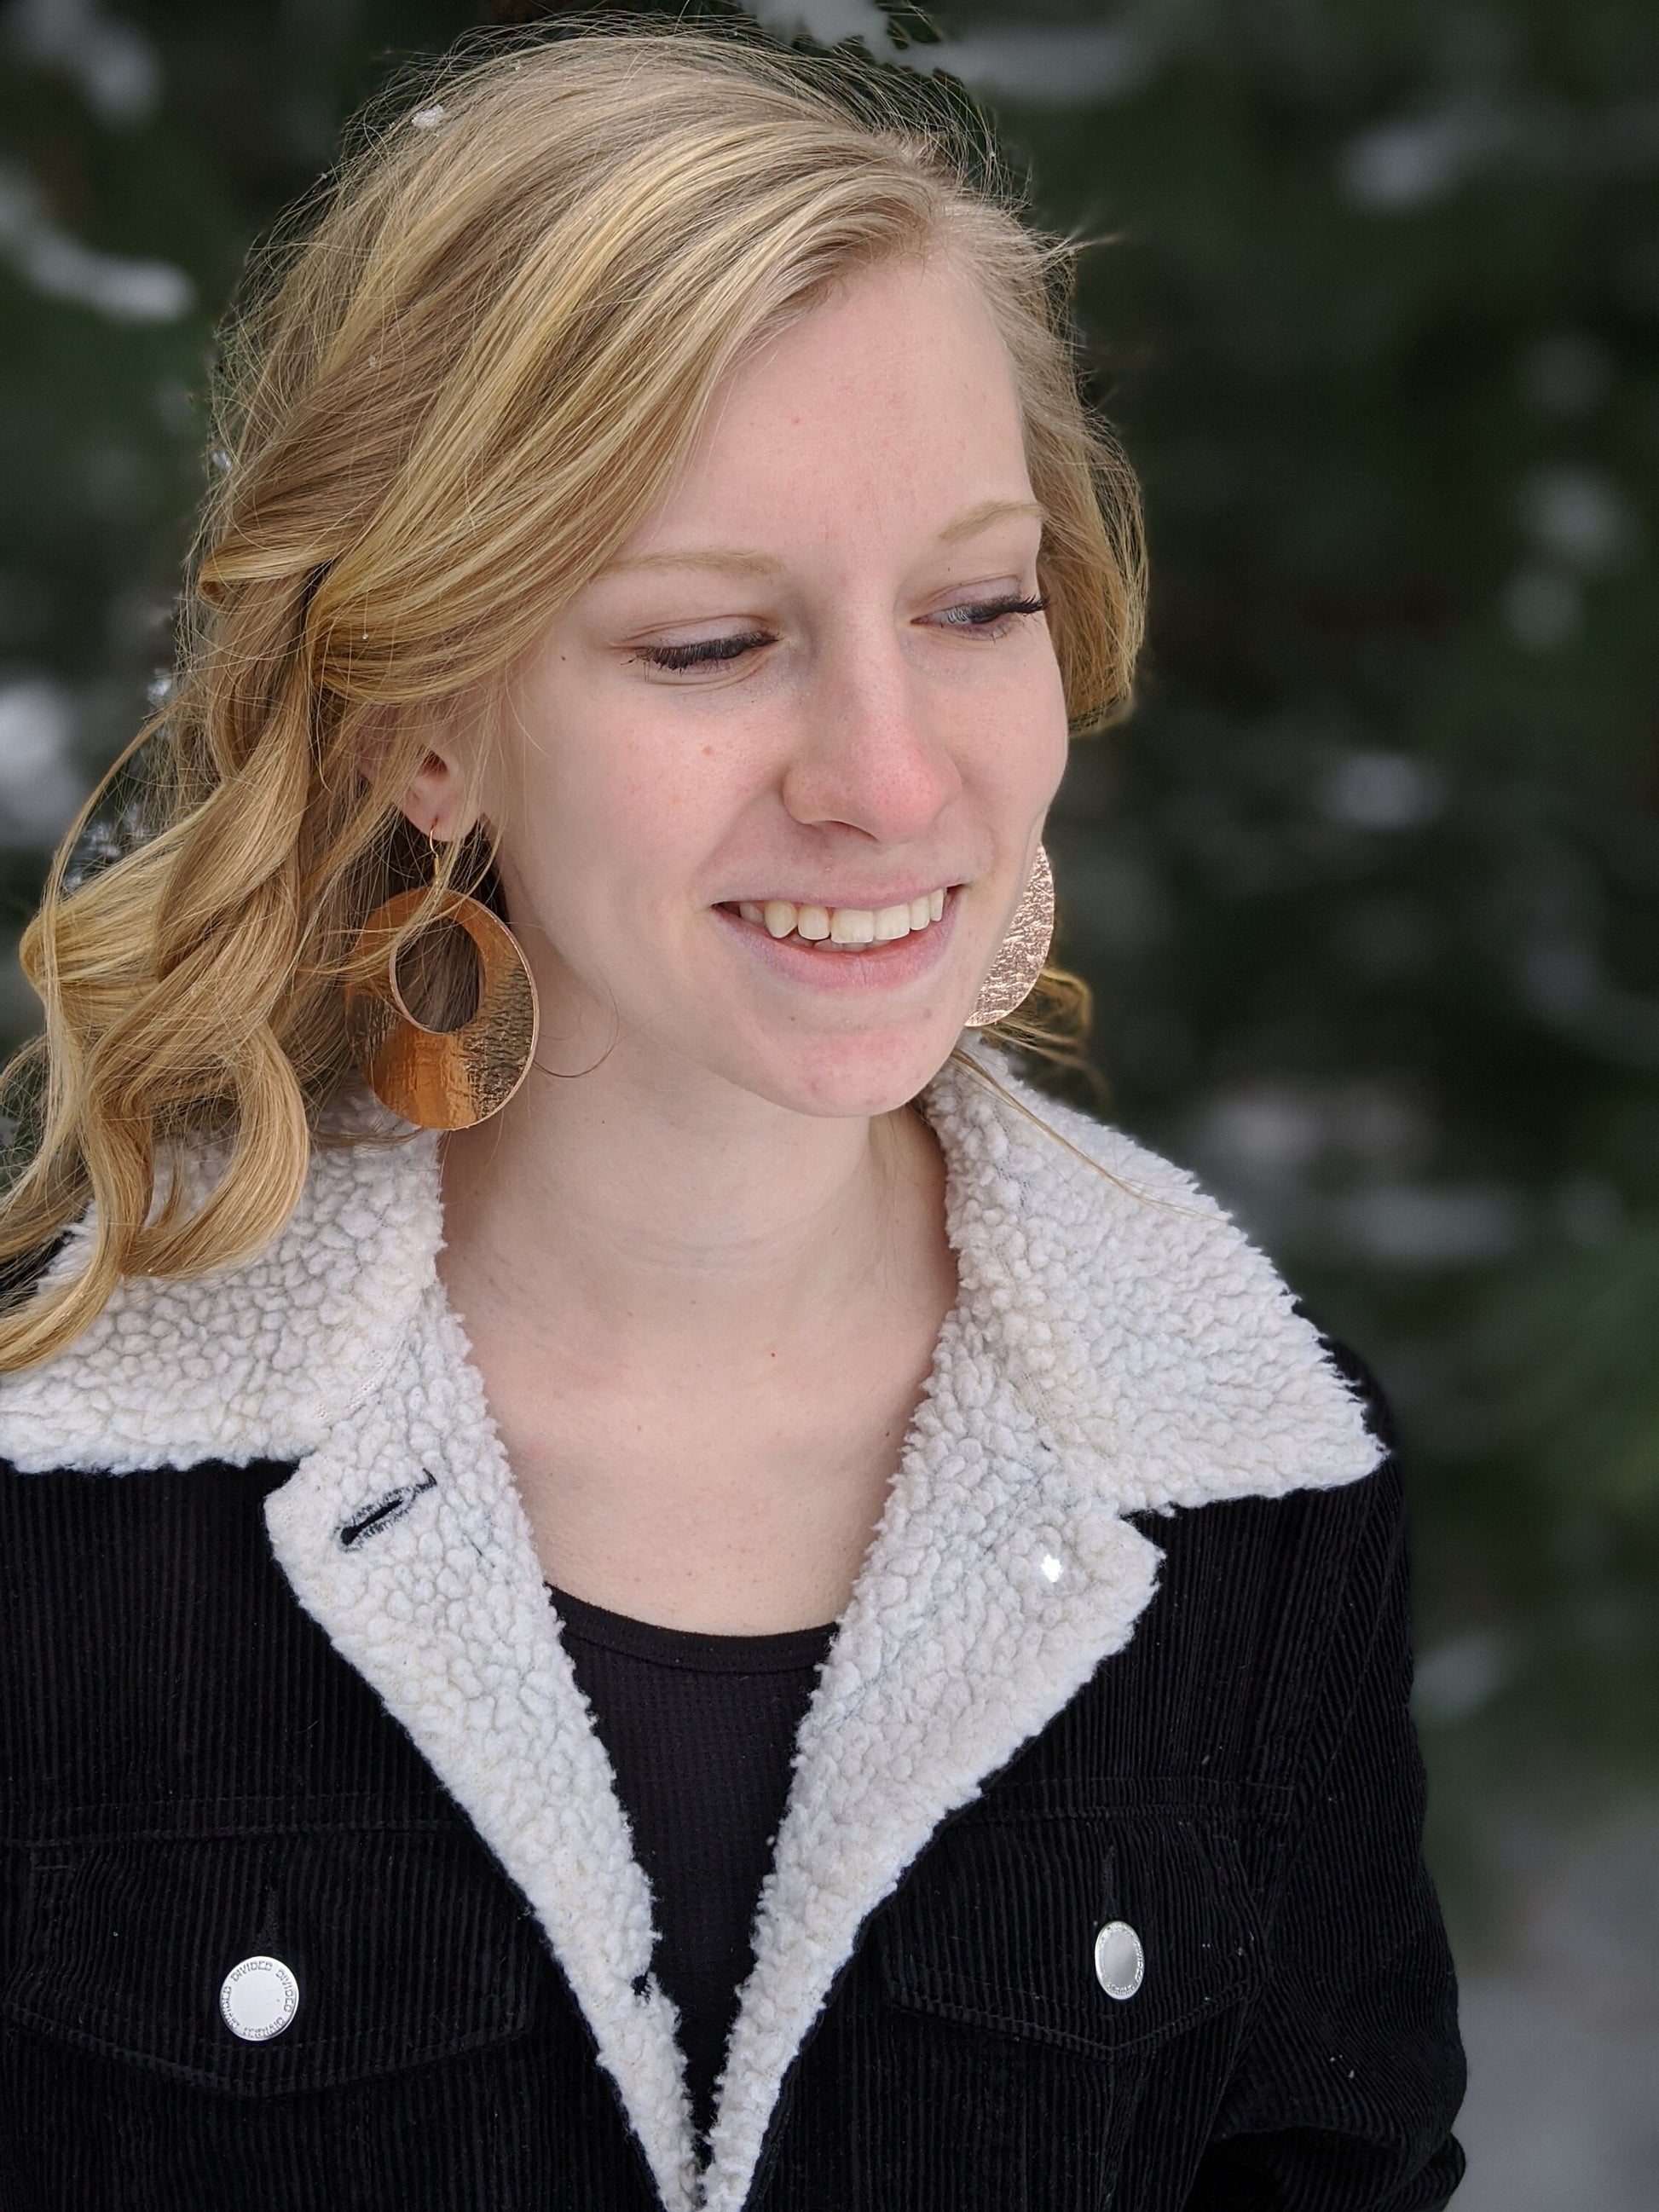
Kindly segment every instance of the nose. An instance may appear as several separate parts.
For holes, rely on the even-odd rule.
[[[936,702],[927,698],[921,674],[908,665],[895,639],[872,640],[867,633],[823,662],[817,679],[805,692],[782,784],[784,803],[793,818],[807,825],[841,823],[860,830],[878,844],[898,847],[924,837],[963,783],[961,770]]]

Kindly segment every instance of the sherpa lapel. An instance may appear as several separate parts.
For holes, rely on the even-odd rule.
[[[653,1941],[651,1891],[633,1852],[607,1755],[594,1732],[547,1596],[532,1534],[459,1326],[435,1283],[428,1288],[397,1371],[265,1503],[272,1548],[301,1604],[379,1692],[529,1900],[590,2026],[667,2205],[676,2212],[695,2203],[692,2125],[671,2002],[650,1973]]]
[[[380,1693],[527,1898],[591,2027],[669,2212],[740,2212],[784,2075],[863,1924],[950,1811],[968,1800],[1128,1638],[1153,1589],[1161,1553],[1121,1516],[1127,1510],[1346,1482],[1371,1471],[1382,1449],[1269,1263],[1184,1173],[1119,1133],[1036,1093],[979,1040],[968,1049],[1049,1127],[1037,1127],[970,1072],[948,1062],[921,1098],[946,1160],[947,1224],[961,1282],[876,1533],[799,1731],[792,1790],[756,1922],[756,1958],[730,2041],[705,2174],[699,2179],[672,2005],[653,1976],[653,1899],[544,1590],[531,1533],[458,1322],[445,1304],[434,1264],[442,1236],[434,1142],[322,1153],[295,1220],[256,1262],[186,1285],[126,1285],[101,1321],[61,1358],[0,1384],[0,1449],[21,1467],[133,1468],[292,1455],[299,1466],[265,1505],[271,1546],[301,1603]],[[1054,1130],[1109,1172],[1073,1157]]]

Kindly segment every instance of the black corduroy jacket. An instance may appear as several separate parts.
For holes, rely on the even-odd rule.
[[[1464,2084],[1450,1960],[1420,1849],[1424,1777],[1407,1709],[1411,1664],[1407,1516],[1386,1413],[1358,1363],[1316,1332],[1266,1261],[1189,1177],[1119,1133],[1035,1094],[982,1042],[972,1048],[1043,1127],[952,1062],[920,1102],[942,1146],[960,1285],[875,1537],[807,1710],[703,2166],[690,2129],[672,2002],[653,1973],[653,1908],[465,1343],[436,1277],[441,1226],[434,1144],[320,1151],[295,1220],[256,1261],[185,1285],[135,1285],[60,1358],[0,1383],[0,2206],[17,2212],[1428,2212],[1448,2201],[1463,2166],[1450,2130]],[[251,2038],[246,1997],[257,1986],[287,1993],[274,2032]]]

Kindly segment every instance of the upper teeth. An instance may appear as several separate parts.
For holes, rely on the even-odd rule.
[[[840,945],[861,945],[892,941],[924,927],[942,916],[945,890],[942,887],[904,902],[873,910],[796,903],[782,899],[738,902],[738,910],[744,920],[764,926],[775,939],[795,933],[808,940],[825,940]]]

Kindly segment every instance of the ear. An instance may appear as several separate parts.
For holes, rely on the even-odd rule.
[[[428,752],[423,762],[398,799],[400,808],[418,830],[447,844],[465,835],[478,820],[478,808],[467,804],[464,783],[457,764],[443,750],[434,748]]]

